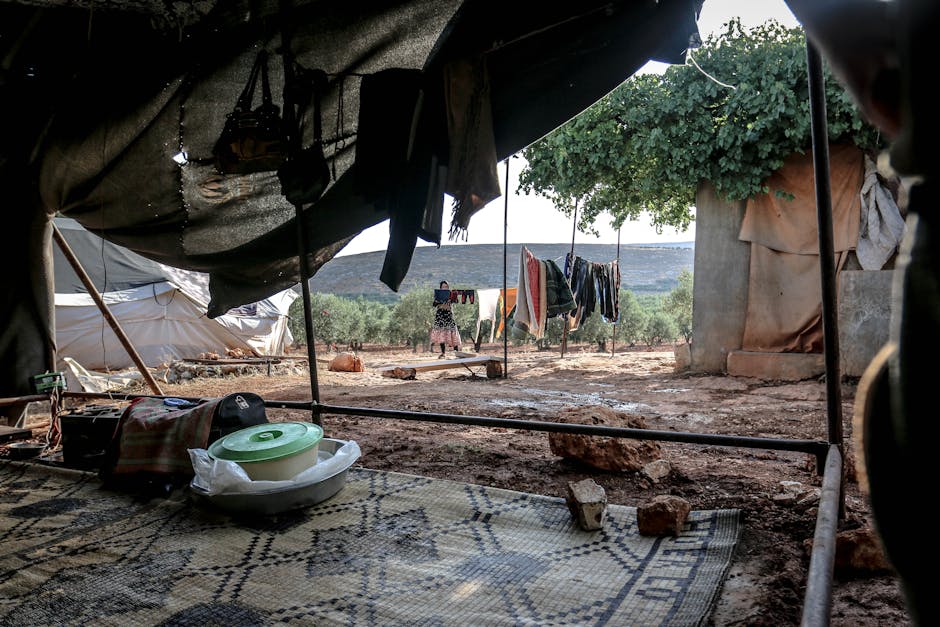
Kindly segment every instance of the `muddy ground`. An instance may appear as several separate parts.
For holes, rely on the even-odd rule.
[[[794,625],[800,622],[809,557],[805,542],[813,537],[820,478],[812,455],[721,446],[662,443],[662,456],[672,467],[671,475],[655,484],[640,473],[599,471],[551,454],[547,433],[351,416],[325,415],[326,436],[357,441],[362,448],[361,466],[442,478],[540,494],[564,497],[568,482],[591,477],[605,489],[609,503],[637,506],[656,494],[674,494],[689,500],[694,509],[736,508],[742,511],[743,534],[710,625]],[[672,348],[619,350],[615,356],[576,346],[563,359],[558,352],[510,348],[508,378],[487,379],[481,367],[420,372],[414,381],[382,377],[375,369],[387,365],[433,360],[433,354],[368,347],[359,353],[366,369],[359,373],[327,371],[326,364],[335,353],[319,353],[318,383],[323,404],[553,421],[567,407],[600,405],[642,417],[650,429],[826,440],[826,390],[824,381],[768,382],[755,379],[676,373]],[[838,572],[834,585],[832,626],[910,625],[898,583],[891,572]],[[269,400],[309,400],[311,392],[306,374],[268,375],[263,373],[247,376],[203,377],[163,387],[168,395],[214,397],[237,391],[252,391]],[[842,403],[849,469],[843,530],[870,527],[870,510],[853,472],[852,417],[857,381],[845,380],[842,386]],[[308,418],[309,412],[268,410],[270,421]],[[502,344],[483,347],[482,353],[503,357]]]

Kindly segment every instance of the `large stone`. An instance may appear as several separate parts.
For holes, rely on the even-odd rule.
[[[637,512],[638,528],[641,535],[656,536],[665,536],[670,535],[674,537],[679,535],[691,510],[690,503],[680,497],[672,495],[658,495],[638,507]]]
[[[683,342],[674,345],[675,367],[675,372],[684,372],[690,369],[691,365],[691,349],[690,344]]]
[[[837,573],[855,573],[862,572],[877,573],[890,571],[891,567],[884,553],[879,539],[871,528],[865,527],[837,533],[836,546],[835,567]]]
[[[363,366],[360,358],[352,353],[340,353],[331,360],[328,367],[329,371],[348,372],[363,372]]]
[[[549,433],[550,451],[555,455],[576,460],[599,469],[611,471],[637,471],[646,464],[661,457],[661,446],[653,441],[635,440],[602,436],[592,436],[576,434]],[[645,429],[646,425],[642,417],[612,410],[603,406],[571,408],[564,410],[558,418],[558,422],[626,428]]]
[[[382,375],[383,377],[407,380],[416,380],[416,369],[404,367],[396,367],[391,369],[382,371]]]

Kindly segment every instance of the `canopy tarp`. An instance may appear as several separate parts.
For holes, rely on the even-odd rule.
[[[575,116],[652,59],[678,63],[697,33],[695,21],[702,0],[587,0],[577,3],[416,0],[369,2],[243,0],[228,2],[180,1],[13,2],[0,0],[0,108],[4,137],[0,182],[7,193],[6,213],[17,212],[13,242],[0,261],[18,268],[3,291],[0,396],[21,391],[31,374],[49,364],[51,302],[48,217],[59,211],[104,238],[166,265],[210,274],[210,318],[284,290],[300,280],[295,207],[284,198],[275,172],[221,176],[212,162],[212,149],[261,49],[271,52],[270,73],[275,104],[284,107],[284,65],[278,50],[291,50],[297,77],[321,76],[323,146],[332,177],[321,199],[300,207],[310,269],[313,273],[361,231],[390,217],[390,234],[382,280],[394,291],[407,272],[417,238],[440,244],[448,220],[450,237],[464,236],[474,212],[501,193],[495,165]],[[301,106],[300,145],[314,146],[314,107]],[[301,93],[314,82],[299,79],[289,93]],[[184,166],[173,159],[182,152]]]

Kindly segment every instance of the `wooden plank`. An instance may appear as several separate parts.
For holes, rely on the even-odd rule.
[[[412,369],[418,372],[431,371],[462,367],[473,365],[483,365],[493,361],[500,361],[495,358],[488,356],[476,356],[454,359],[449,359],[425,362],[393,365],[377,368],[376,370],[380,372],[397,368]]]

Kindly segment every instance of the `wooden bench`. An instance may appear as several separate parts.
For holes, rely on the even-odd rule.
[[[393,371],[397,369],[406,373],[410,372],[415,373],[464,367],[473,374],[477,374],[472,370],[471,366],[485,366],[487,378],[497,378],[502,376],[502,361],[494,357],[473,355],[475,356],[459,357],[455,359],[440,359],[433,361],[383,366],[375,370],[379,372]]]

